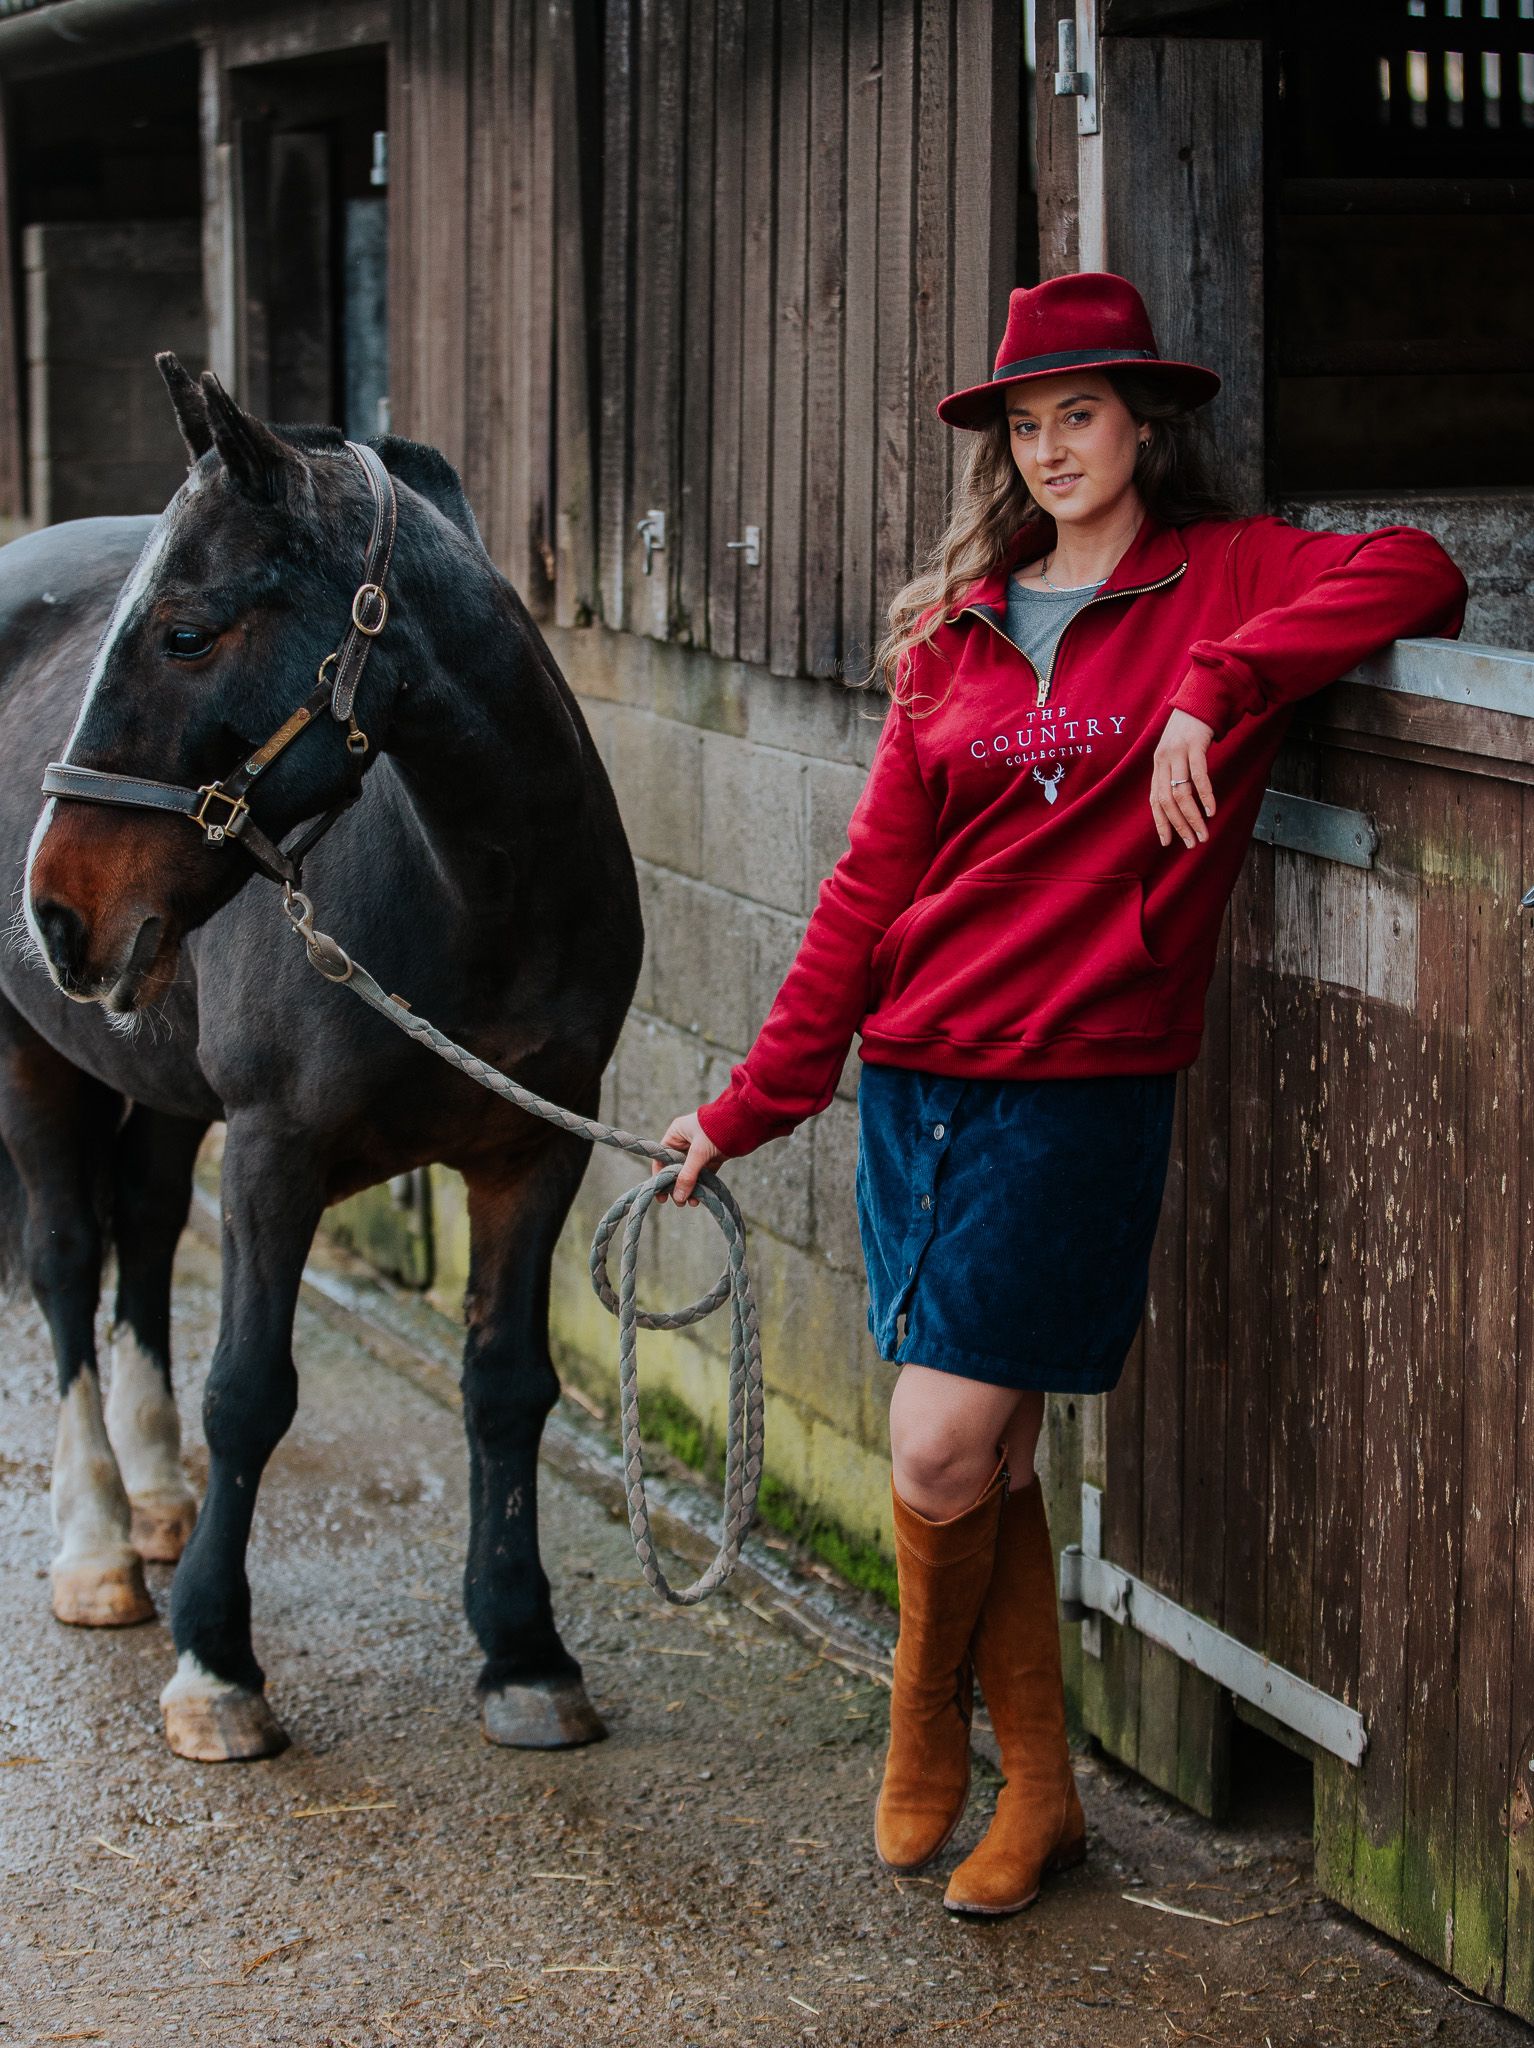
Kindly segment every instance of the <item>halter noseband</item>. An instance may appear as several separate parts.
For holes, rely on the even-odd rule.
[[[55,761],[47,765],[41,787],[46,796],[173,813],[187,818],[212,846],[235,840],[268,878],[296,889],[305,857],[361,792],[355,791],[323,814],[286,848],[277,845],[254,823],[248,803],[249,788],[288,744],[328,707],[335,720],[347,726],[347,749],[360,758],[370,744],[353,717],[355,698],[371,646],[387,622],[390,607],[385,585],[397,529],[398,505],[391,476],[374,449],[347,440],[346,448],[362,467],[373,498],[373,522],[361,581],[353,597],[349,627],[340,645],[319,665],[317,685],[305,702],[229,774],[217,782],[193,788]]]

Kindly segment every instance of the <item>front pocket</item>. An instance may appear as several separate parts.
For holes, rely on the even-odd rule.
[[[878,1028],[894,1036],[938,1036],[960,1041],[1039,1040],[1065,1032],[1112,1037],[1144,1031],[1166,971],[1151,955],[1143,938],[1141,878],[1131,873],[1084,875],[1033,871],[965,877],[915,905],[883,967]]]

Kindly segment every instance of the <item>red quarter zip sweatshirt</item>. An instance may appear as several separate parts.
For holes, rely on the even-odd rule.
[[[1225,906],[1245,856],[1272,764],[1297,702],[1400,636],[1458,634],[1468,590],[1462,572],[1432,536],[1402,525],[1354,535],[1303,531],[1272,515],[1167,526],[1147,516],[1102,589],[1071,618],[1042,677],[1002,631],[1008,575],[1052,544],[1053,521],[1022,528],[1001,566],[974,585],[915,660],[916,712],[891,704],[850,826],[847,849],[825,882],[797,954],[754,1044],[722,1093],[698,1112],[706,1134],[727,1156],[743,1155],[828,1106],[855,1032],[863,1060],[965,1077],[1029,1078],[1171,1071],[1195,1061]],[[1154,750],[1174,706],[1213,727],[1207,762],[1216,802],[1205,843],[1160,845],[1149,803]]]

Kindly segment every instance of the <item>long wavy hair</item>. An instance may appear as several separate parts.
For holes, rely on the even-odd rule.
[[[914,688],[916,648],[930,644],[961,592],[999,566],[1024,530],[1051,531],[1055,522],[1030,494],[1011,452],[1009,420],[1000,409],[995,421],[969,435],[972,443],[954,498],[951,519],[915,576],[895,597],[888,612],[888,627],[864,686],[883,686],[894,700],[917,715],[927,715],[944,701]],[[1134,481],[1149,516],[1177,527],[1201,518],[1235,518],[1238,510],[1213,484],[1203,422],[1171,395],[1156,375],[1112,367],[1102,372],[1138,423],[1151,427],[1148,447],[1135,463]]]

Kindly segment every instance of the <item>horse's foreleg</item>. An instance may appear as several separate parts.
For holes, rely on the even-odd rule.
[[[549,1272],[554,1243],[580,1180],[589,1146],[560,1135],[539,1148],[536,1156],[468,1177],[471,1249],[463,1387],[471,1482],[471,1531],[465,1575],[465,1608],[486,1659],[480,1679],[484,1733],[493,1743],[549,1749],[590,1742],[606,1733],[585,1692],[580,1667],[561,1643],[539,1554],[536,1500],[537,1457],[544,1423],[559,1391],[548,1343]]]
[[[230,1761],[276,1754],[288,1741],[265,1699],[264,1677],[252,1647],[245,1557],[262,1472],[297,1409],[297,1377],[291,1349],[293,1319],[303,1266],[323,1205],[318,1177],[292,1133],[246,1123],[231,1119],[222,1170],[223,1290],[220,1330],[204,1395],[203,1417],[209,1460],[207,1494],[172,1587],[172,1622],[179,1666],[161,1696],[168,1741],[177,1754],[201,1761]]]
[[[162,1114],[139,1105],[133,1109],[118,1139],[113,1158],[113,1236],[119,1265],[111,1369],[106,1398],[106,1426],[131,1507],[133,1547],[148,1561],[176,1562],[196,1520],[196,1498],[182,1470],[180,1428],[170,1377],[170,1296],[174,1253],[188,1213],[195,1156],[206,1125]]]
[[[53,1612],[61,1621],[81,1626],[117,1626],[148,1620],[155,1613],[130,1536],[129,1505],[104,1424],[93,1331],[103,1257],[97,1182],[121,1108],[120,1098],[80,1072],[42,1040],[8,1004],[0,1003],[0,1130],[26,1195],[23,1247],[28,1280],[51,1333],[57,1370],[60,1404],[50,1496],[58,1547],[50,1571]]]

